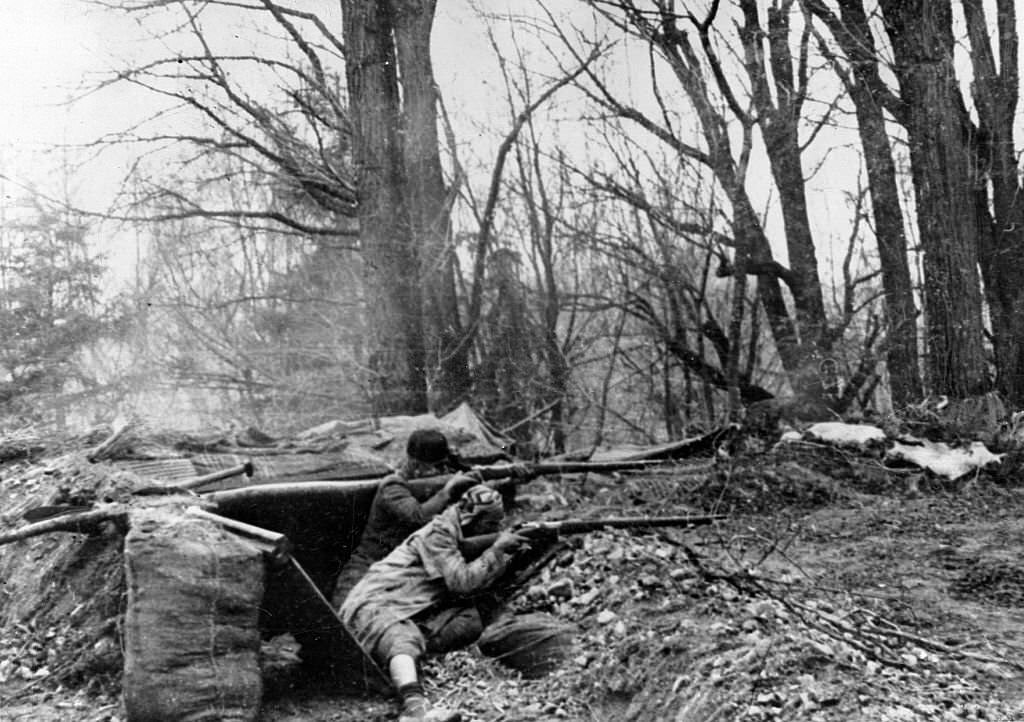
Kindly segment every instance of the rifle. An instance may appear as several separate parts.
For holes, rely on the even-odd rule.
[[[498,464],[486,466],[469,466],[468,471],[477,472],[482,476],[484,481],[489,481],[509,479],[514,483],[517,469],[525,469],[527,480],[543,475],[584,473],[588,472],[599,473],[610,473],[619,471],[644,470],[665,463],[665,460],[626,460],[622,461],[592,462],[559,462],[516,464]]]
[[[511,528],[515,533],[535,541],[552,541],[560,536],[584,533],[605,529],[642,529],[662,527],[690,527],[708,525],[725,518],[727,515],[702,515],[653,517],[615,517],[581,520],[549,521],[526,522]],[[467,560],[476,558],[492,545],[500,534],[493,533],[464,538],[459,546]]]
[[[200,493],[207,501],[224,505],[225,509],[255,506],[286,505],[299,500],[326,505],[336,504],[348,498],[364,497],[367,508],[381,481],[381,476],[371,478],[351,478],[332,480],[291,480],[286,482],[264,483]],[[608,474],[616,471],[645,470],[680,463],[673,460],[634,460],[599,462],[568,462],[525,464],[500,464],[488,466],[462,466],[461,471],[478,471],[485,481],[491,481],[493,488],[504,493],[540,475],[594,472]],[[435,493],[451,478],[450,474],[411,479],[408,484],[418,498],[424,499]],[[707,461],[676,468],[682,473],[704,472],[712,468],[716,462],[712,459]],[[519,478],[515,477],[517,467],[525,468],[526,474]]]

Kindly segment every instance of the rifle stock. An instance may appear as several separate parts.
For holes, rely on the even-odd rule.
[[[616,528],[637,529],[667,527],[690,527],[708,525],[725,518],[725,515],[690,515],[686,516],[641,517],[615,517],[579,520],[527,522],[511,529],[518,534],[534,540],[552,539],[562,535],[585,533],[598,530]],[[464,538],[460,546],[464,556],[468,559],[474,559],[488,549],[498,537],[499,533],[494,533]]]

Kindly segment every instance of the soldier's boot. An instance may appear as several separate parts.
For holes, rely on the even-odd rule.
[[[461,722],[462,718],[461,713],[441,707],[432,707],[428,701],[422,695],[411,695],[404,699],[398,722]]]

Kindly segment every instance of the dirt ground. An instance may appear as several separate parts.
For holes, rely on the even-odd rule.
[[[566,549],[513,600],[517,610],[547,612],[578,627],[575,646],[556,672],[530,680],[471,649],[426,664],[426,685],[432,700],[463,710],[465,720],[484,722],[528,720],[839,721],[1024,720],[1024,485],[1006,475],[984,475],[952,483],[901,470],[883,470],[876,460],[809,446],[800,451],[720,461],[713,473],[664,472],[652,476],[537,484],[524,495],[525,515],[551,518],[603,514],[727,513],[730,518],[710,528],[655,533],[599,532],[568,539]],[[265,648],[265,698],[259,722],[386,720],[395,718],[395,702],[381,695],[345,696],[301,675],[288,637],[275,639]],[[5,660],[0,653],[0,720],[123,720],[115,685],[97,682],[91,689],[54,689],[46,680],[3,673]]]

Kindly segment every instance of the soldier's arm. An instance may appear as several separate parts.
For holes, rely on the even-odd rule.
[[[429,519],[438,514],[451,504],[458,500],[465,491],[473,486],[482,483],[482,477],[479,472],[471,471],[453,474],[442,488],[422,504],[422,512]]]
[[[452,528],[446,525],[437,525],[419,540],[419,552],[424,565],[431,574],[443,578],[448,591],[458,595],[469,595],[484,588],[499,578],[506,570],[516,545],[522,541],[510,532],[499,535],[498,540],[473,561],[467,561],[460,550],[458,537]]]
[[[383,485],[378,491],[377,503],[381,506],[388,516],[411,528],[419,528],[429,521],[437,513],[424,508],[425,504],[421,504],[413,495],[405,483],[397,482],[391,482]]]

